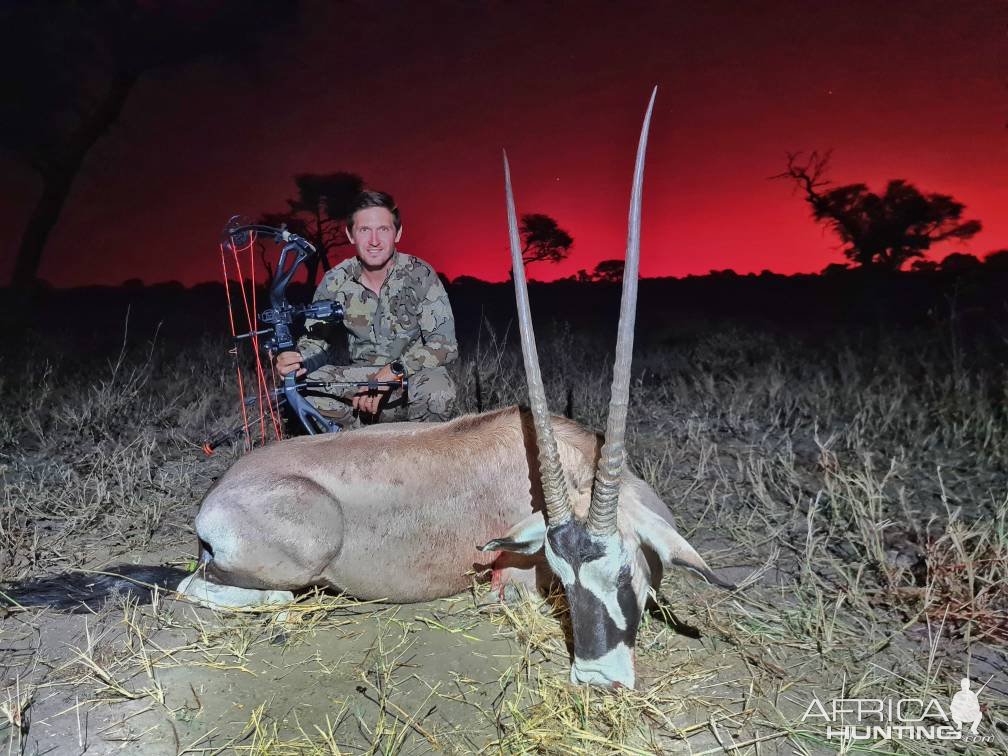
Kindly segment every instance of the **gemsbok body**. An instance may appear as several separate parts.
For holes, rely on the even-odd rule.
[[[473,569],[492,570],[495,585],[516,582],[532,587],[555,575],[563,584],[570,609],[574,646],[572,682],[634,687],[634,641],[650,590],[661,578],[662,567],[681,565],[727,588],[674,527],[667,508],[650,486],[627,470],[624,443],[636,302],[643,161],[654,97],[652,92],[638,146],[629,217],[629,231],[611,403],[604,439],[570,421],[549,415],[536,352],[507,159],[505,165],[508,225],[530,410],[505,409],[435,424],[387,424],[343,433],[294,438],[252,452],[235,463],[207,494],[195,522],[204,553],[200,575],[209,583],[255,589],[297,589],[324,585],[358,598],[410,603],[459,593],[471,585]]]

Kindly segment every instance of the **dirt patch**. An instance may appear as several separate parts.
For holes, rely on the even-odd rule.
[[[282,747],[330,741],[342,752],[442,750],[463,753],[479,749],[496,730],[494,703],[514,683],[507,677],[521,651],[483,614],[475,610],[469,597],[407,606],[368,606],[326,596],[304,600],[284,613],[216,613],[177,601],[166,601],[156,608],[115,607],[94,616],[15,615],[4,622],[8,659],[6,687],[18,687],[31,698],[23,742],[29,752],[69,752],[83,745],[88,753],[120,752],[126,743],[152,754],[243,748]]]

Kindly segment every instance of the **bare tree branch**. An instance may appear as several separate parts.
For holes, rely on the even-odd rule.
[[[807,160],[801,161],[799,152],[787,155],[787,170],[771,178],[790,180],[803,195],[812,210],[813,218],[835,232],[846,245],[844,255],[861,266],[899,270],[910,258],[920,258],[934,244],[950,239],[968,240],[982,229],[980,220],[961,221],[965,206],[948,195],[934,193],[925,195],[904,179],[891,180],[881,195],[870,192],[865,184],[851,184],[829,189],[830,182],[826,177],[831,153],[812,152]]]

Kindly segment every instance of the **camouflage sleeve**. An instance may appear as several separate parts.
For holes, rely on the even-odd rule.
[[[304,324],[305,334],[298,339],[297,349],[306,361],[312,358],[325,359],[322,355],[328,351],[330,345],[327,336],[329,326],[326,322],[306,317]],[[343,305],[342,298],[338,296],[337,292],[340,282],[337,269],[333,268],[326,273],[316,290],[312,302],[323,300],[334,300]]]
[[[420,304],[420,338],[408,347],[400,358],[409,374],[421,369],[442,366],[455,360],[458,355],[458,346],[455,333],[454,317],[446,291],[439,277],[431,270],[431,282],[423,299]]]

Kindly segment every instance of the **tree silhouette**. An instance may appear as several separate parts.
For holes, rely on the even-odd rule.
[[[939,270],[939,263],[933,260],[921,259],[917,259],[912,262],[910,267],[911,271],[919,273],[932,273]]]
[[[329,174],[301,174],[294,177],[298,196],[286,200],[289,209],[285,212],[267,213],[262,215],[259,222],[273,226],[284,224],[291,230],[312,242],[320,253],[306,260],[307,282],[313,287],[317,284],[319,267],[327,272],[332,265],[331,252],[340,247],[350,245],[344,231],[347,217],[354,201],[363,189],[364,182],[360,176],[346,172],[337,172]]]
[[[980,259],[973,255],[959,252],[953,252],[943,258],[940,264],[940,269],[945,272],[962,273],[976,270],[982,266]]]
[[[559,227],[557,222],[552,217],[542,214],[526,214],[521,216],[519,229],[522,245],[522,258],[526,265],[535,262],[543,261],[556,263],[568,257],[574,239],[564,230]]]
[[[36,170],[42,181],[42,192],[27,221],[17,250],[12,285],[25,289],[34,287],[47,238],[57,221],[88,152],[119,117],[138,78],[151,69],[181,63],[211,52],[247,61],[268,33],[275,33],[294,17],[295,4],[271,0],[211,0],[201,3],[150,2],[143,0],[97,0],[85,4],[71,0],[54,0],[46,3],[20,2],[5,3],[0,10],[0,27],[10,31],[0,49],[0,84],[5,94],[0,100],[0,145]]]
[[[820,274],[824,276],[838,276],[843,274],[850,270],[847,264],[843,263],[830,263],[824,267]]]
[[[1004,271],[1008,271],[1008,249],[1003,249],[990,252],[984,258],[984,265],[993,270]]]
[[[820,155],[814,151],[805,163],[799,163],[799,154],[789,154],[787,170],[775,178],[789,179],[804,193],[814,219],[834,231],[846,245],[844,255],[860,266],[897,270],[909,259],[922,256],[933,244],[950,239],[964,240],[972,237],[983,228],[979,220],[961,221],[965,206],[948,195],[934,193],[925,195],[907,181],[900,179],[890,180],[882,195],[870,192],[865,184],[852,184],[826,190],[830,182],[825,178],[831,153]]]
[[[621,283],[623,278],[624,270],[624,260],[618,259],[602,260],[595,266],[594,271],[589,275],[592,281],[603,283]]]
[[[604,283],[622,283],[624,268],[624,261],[620,259],[610,259],[599,262],[591,272],[585,269],[579,269],[574,275],[562,280],[575,282],[581,284]]]

